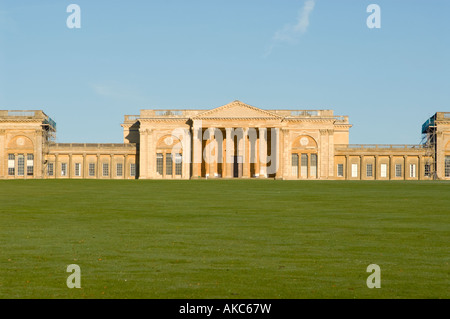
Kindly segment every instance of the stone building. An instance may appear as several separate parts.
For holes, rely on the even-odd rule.
[[[361,145],[349,144],[349,130],[351,126],[347,116],[337,116],[330,110],[265,110],[237,101],[209,110],[141,110],[140,115],[125,115],[123,126],[124,143],[55,143],[56,123],[42,111],[0,111],[0,179],[61,178],[86,179],[175,179],[218,178],[272,178],[289,180],[302,179],[365,180],[415,180],[450,179],[450,112],[438,112],[427,120],[422,127],[423,143],[416,145]]]

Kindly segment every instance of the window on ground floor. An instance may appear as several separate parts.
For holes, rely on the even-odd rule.
[[[54,174],[54,163],[48,163],[47,168],[47,175],[49,176],[53,176]]]
[[[410,176],[411,178],[415,178],[416,176],[416,164],[410,164]]]
[[[445,156],[445,177],[450,177],[450,156]]]
[[[103,177],[105,177],[109,176],[109,164],[107,163],[103,163],[102,169],[102,173]]]
[[[136,165],[135,163],[131,163],[130,166],[130,176],[136,176]]]
[[[400,164],[396,164],[395,167],[395,177],[402,177],[402,165]]]
[[[81,176],[81,163],[75,163],[75,176]]]
[[[95,176],[95,163],[89,163],[89,176]]]
[[[123,176],[123,164],[121,163],[117,163],[116,166],[116,176],[120,177]]]
[[[301,172],[301,177],[305,177],[304,178],[308,177],[308,154],[301,154],[301,169],[300,174]]]
[[[161,153],[157,153],[157,159],[156,166],[157,174],[162,175],[163,175],[163,154]]]
[[[175,157],[175,175],[180,176],[182,175],[182,154],[176,154]]]
[[[27,174],[28,176],[32,176],[34,171],[34,155],[32,154],[27,154]]]
[[[15,155],[13,154],[8,154],[8,175],[13,176],[15,175]]]
[[[18,162],[17,175],[20,176],[24,176],[25,164],[25,159],[24,154],[18,154]]]
[[[167,153],[165,154],[166,158],[166,176],[170,176],[172,175],[173,165],[172,155],[171,153]]]
[[[354,163],[354,165],[353,163],[351,167],[352,171],[352,177],[358,177],[358,164]]]
[[[317,177],[317,168],[318,160],[317,154],[311,154],[310,161],[311,162],[310,173],[312,177]]]
[[[367,164],[366,167],[366,177],[373,177],[373,164]]]
[[[344,177],[344,165],[342,164],[337,164],[337,176],[340,177]]]
[[[380,176],[384,178],[387,177],[387,164],[381,164],[380,167]]]
[[[292,174],[293,176],[298,177],[298,166],[299,158],[298,154],[292,154],[291,156],[291,160]]]
[[[431,175],[431,165],[430,163],[426,163],[424,167],[424,176],[430,177]]]
[[[61,176],[66,176],[67,174],[67,164],[65,163],[61,163]]]

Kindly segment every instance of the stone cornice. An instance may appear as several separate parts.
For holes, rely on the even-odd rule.
[[[185,122],[191,119],[189,118],[142,118],[138,121],[142,123],[155,122]]]
[[[287,117],[282,119],[283,122],[308,122],[325,123],[334,122],[335,120],[336,119],[330,118],[319,118],[321,117],[315,118],[297,118]]]
[[[42,119],[32,119],[12,118],[14,119],[8,118],[0,118],[0,122],[7,122],[24,123],[29,123],[33,122],[37,123],[42,124]]]
[[[240,121],[262,120],[280,120],[280,118],[261,117],[204,117],[200,119],[194,118],[191,119],[202,120],[216,120],[235,121]]]

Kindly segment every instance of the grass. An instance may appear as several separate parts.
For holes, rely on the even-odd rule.
[[[232,180],[155,181],[50,180],[0,181],[0,298],[284,298],[449,298],[450,186],[449,182],[315,181]],[[370,289],[366,286],[367,266],[374,263],[381,267],[381,289]],[[81,269],[81,289],[69,289],[66,285],[68,264],[78,264]]]

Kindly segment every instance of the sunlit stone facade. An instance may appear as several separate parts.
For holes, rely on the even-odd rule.
[[[56,125],[43,111],[0,111],[0,178],[8,179],[56,178],[103,179],[192,179],[272,178],[287,180],[313,180],[322,179],[345,180],[411,180],[450,179],[450,112],[437,112],[422,127],[423,143],[416,145],[361,145],[349,144],[349,130],[351,126],[347,116],[337,116],[330,110],[265,110],[237,101],[209,110],[141,110],[140,115],[125,115],[123,125],[124,143],[91,144],[87,143],[53,143]]]

